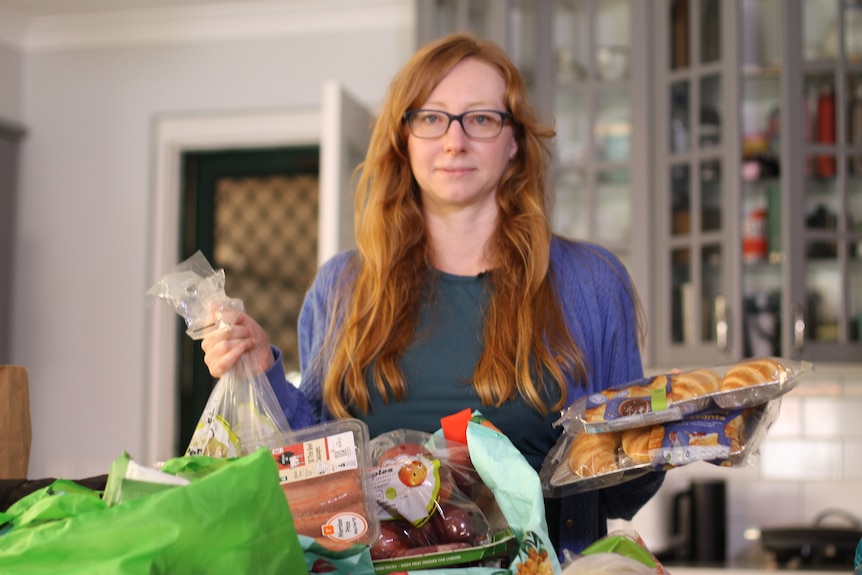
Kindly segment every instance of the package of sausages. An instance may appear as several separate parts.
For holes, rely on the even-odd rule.
[[[589,433],[610,432],[679,420],[702,411],[715,408],[727,410],[740,409],[765,403],[786,393],[795,387],[803,374],[814,369],[810,363],[777,357],[758,357],[734,363],[651,376],[579,398],[564,411],[558,424],[569,430],[583,429]]]
[[[376,500],[370,477],[369,435],[366,423],[355,419],[344,419],[278,435],[258,441],[254,447],[265,447],[269,449],[278,466],[280,484],[289,504],[296,531],[299,535],[312,538],[323,547],[332,551],[343,550],[355,544],[367,545],[377,540],[379,529]]]
[[[665,471],[700,461],[724,467],[745,467],[756,461],[759,445],[779,414],[781,397],[745,408],[727,409],[713,407],[675,421],[628,428],[622,431],[590,433],[583,429],[573,432],[565,431],[549,453],[539,472],[545,497],[558,497],[612,486],[654,471]]]

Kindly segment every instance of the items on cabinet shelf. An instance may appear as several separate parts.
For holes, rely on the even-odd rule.
[[[774,156],[778,156],[780,153],[780,111],[778,106],[774,106],[769,115],[766,131],[766,137],[767,139],[769,152]]]
[[[721,135],[721,118],[718,110],[713,107],[703,106],[700,111],[700,144],[702,148],[706,148],[720,145]]]
[[[749,357],[779,355],[780,347],[780,292],[773,292],[767,293],[759,290],[756,294],[747,298],[745,304],[745,315],[744,354]]]
[[[806,218],[806,227],[809,229],[826,230],[836,230],[838,219],[836,214],[825,206],[821,204],[816,207],[814,211],[808,214]],[[835,259],[837,256],[837,242],[834,240],[810,241],[806,247],[806,257],[809,260],[822,259]]]
[[[706,0],[701,8],[701,20],[702,26],[701,35],[701,61],[705,63],[713,62],[721,59],[721,52],[720,29],[721,15],[720,0]]]
[[[671,7],[671,69],[687,68],[689,64],[689,11],[688,0],[673,0]]]
[[[567,84],[581,80],[586,76],[583,68],[576,58],[571,49],[567,47],[560,47],[556,53],[556,59],[557,73],[556,78],[558,83]]]
[[[762,50],[763,36],[763,32],[761,29],[761,18],[758,13],[758,5],[754,2],[744,2],[740,2],[741,8],[741,22],[742,27],[741,36],[741,59],[743,67],[747,69],[754,70],[760,69],[764,66]]]
[[[862,61],[862,0],[848,0],[845,4],[844,22],[845,28],[844,34],[845,42],[845,53],[849,62],[856,63]]]
[[[855,150],[851,159],[851,164],[852,172],[858,175],[862,175],[862,76],[856,82],[853,98],[850,104],[850,109],[848,114],[850,123],[848,137],[851,145]]]
[[[772,181],[767,186],[766,194],[767,210],[767,235],[768,249],[770,262],[775,263],[782,261],[781,220],[781,187],[777,181]]]
[[[752,209],[746,213],[743,221],[742,232],[742,254],[744,262],[756,262],[765,260],[768,254],[767,235],[767,212],[765,207],[759,206]]]
[[[817,100],[816,133],[817,143],[830,145],[835,143],[836,139],[835,120],[835,94],[830,85],[822,88]],[[818,177],[826,178],[834,176],[836,172],[836,160],[834,155],[822,154],[816,157],[815,172]]]
[[[599,46],[596,50],[596,67],[599,79],[607,81],[612,81],[625,79],[629,74],[629,51],[627,47],[623,46]]]
[[[771,178],[777,178],[780,174],[778,134],[778,117],[779,113],[776,106],[771,112],[766,125],[763,130],[745,134],[743,142],[742,180],[748,182],[753,182]]]
[[[777,178],[780,174],[780,166],[778,158],[764,154],[756,154],[751,157],[744,159],[742,165],[742,175],[743,181],[752,182],[770,178]]]
[[[837,217],[835,213],[829,210],[826,206],[820,204],[806,217],[806,224],[809,229],[829,229],[833,230],[837,229]]]
[[[689,121],[688,88],[687,84],[680,84],[672,88],[671,103],[671,149],[672,153],[684,153],[688,151],[690,142],[689,133]]]

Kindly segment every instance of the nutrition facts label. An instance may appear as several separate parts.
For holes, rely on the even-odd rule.
[[[355,438],[353,432],[347,431],[273,449],[271,451],[278,465],[281,483],[307,479],[345,470],[358,468],[358,462]]]

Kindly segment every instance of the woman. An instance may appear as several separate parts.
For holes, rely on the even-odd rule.
[[[217,378],[248,350],[266,371],[293,428],[335,418],[358,417],[367,423],[372,436],[400,427],[435,432],[442,417],[468,407],[477,409],[510,438],[537,470],[560,433],[553,425],[561,409],[582,395],[642,377],[636,293],[623,266],[612,254],[597,246],[568,241],[551,235],[545,200],[545,178],[549,156],[547,142],[555,133],[537,122],[519,72],[499,46],[454,34],[419,50],[392,81],[359,176],[356,203],[356,250],[339,254],[322,266],[304,301],[299,320],[302,383],[299,389],[286,385],[279,350],[271,347],[265,333],[253,319],[243,315],[229,331],[216,333],[203,340],[205,362]],[[658,473],[615,487],[547,502],[550,533],[558,548],[577,552],[606,533],[608,517],[630,518],[659,488],[664,475]]]

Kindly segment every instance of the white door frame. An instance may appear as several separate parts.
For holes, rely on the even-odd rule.
[[[206,115],[168,116],[157,118],[154,127],[154,172],[153,193],[150,209],[150,252],[148,256],[148,271],[149,285],[154,284],[177,264],[180,243],[181,183],[182,154],[190,151],[265,147],[321,145],[321,110],[306,108]],[[176,399],[177,327],[178,315],[160,302],[155,302],[146,314],[147,324],[145,343],[144,451],[142,461],[149,465],[179,455],[175,451],[178,407]]]

